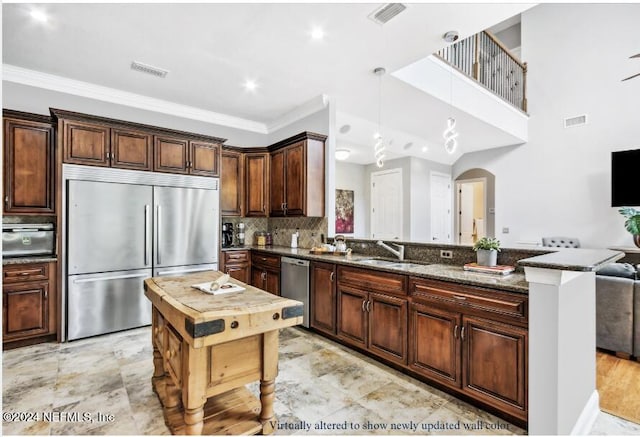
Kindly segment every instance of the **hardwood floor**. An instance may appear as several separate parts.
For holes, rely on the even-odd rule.
[[[626,359],[622,359],[612,355],[598,351],[596,363],[597,373],[597,378],[596,383],[600,398],[600,404],[601,410],[633,422],[640,424],[640,362]]]

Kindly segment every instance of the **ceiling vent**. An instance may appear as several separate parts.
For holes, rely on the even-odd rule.
[[[162,78],[164,78],[170,71],[163,69],[146,64],[139,62],[133,61],[131,65],[131,69],[145,73]]]
[[[401,3],[390,3],[384,5],[373,12],[368,16],[369,18],[378,24],[383,25],[385,24],[400,13],[406,9],[405,5]]]
[[[576,127],[581,126],[587,124],[587,115],[585,114],[586,115],[582,115],[566,118],[564,120],[564,128]]]

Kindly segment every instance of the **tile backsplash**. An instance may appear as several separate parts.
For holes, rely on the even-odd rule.
[[[254,244],[254,233],[261,231],[271,232],[273,241],[273,245],[282,246],[290,246],[291,242],[291,236],[297,229],[300,234],[297,245],[301,248],[310,248],[320,244],[321,233],[327,236],[328,228],[328,222],[327,218],[319,217],[282,217],[258,218],[246,217],[242,218],[238,217],[222,217],[222,223],[232,223],[237,234],[237,227],[238,223],[245,223],[245,245],[249,246]],[[238,238],[234,235],[234,244]]]

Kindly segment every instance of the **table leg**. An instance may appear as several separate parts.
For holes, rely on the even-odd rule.
[[[204,424],[204,406],[207,400],[205,378],[207,374],[207,354],[211,348],[192,348],[185,344],[183,369],[186,369],[183,379],[183,403],[185,408],[184,413],[185,433],[189,435],[201,435]]]
[[[277,375],[278,355],[278,339],[279,331],[276,330],[263,333],[263,364],[262,375],[260,383],[260,396],[261,406],[260,421],[263,427],[262,434],[265,435],[271,434],[275,431],[277,424],[274,412],[275,388],[275,380]]]
[[[186,435],[201,435],[202,433],[204,422],[204,403],[202,406],[195,408],[189,409],[185,409],[184,413],[185,431]]]

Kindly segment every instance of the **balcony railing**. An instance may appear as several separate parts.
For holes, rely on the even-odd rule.
[[[468,76],[476,80],[494,93],[525,112],[527,111],[526,82],[527,65],[513,56],[506,47],[489,32],[484,31],[459,41],[438,51],[436,55]]]

